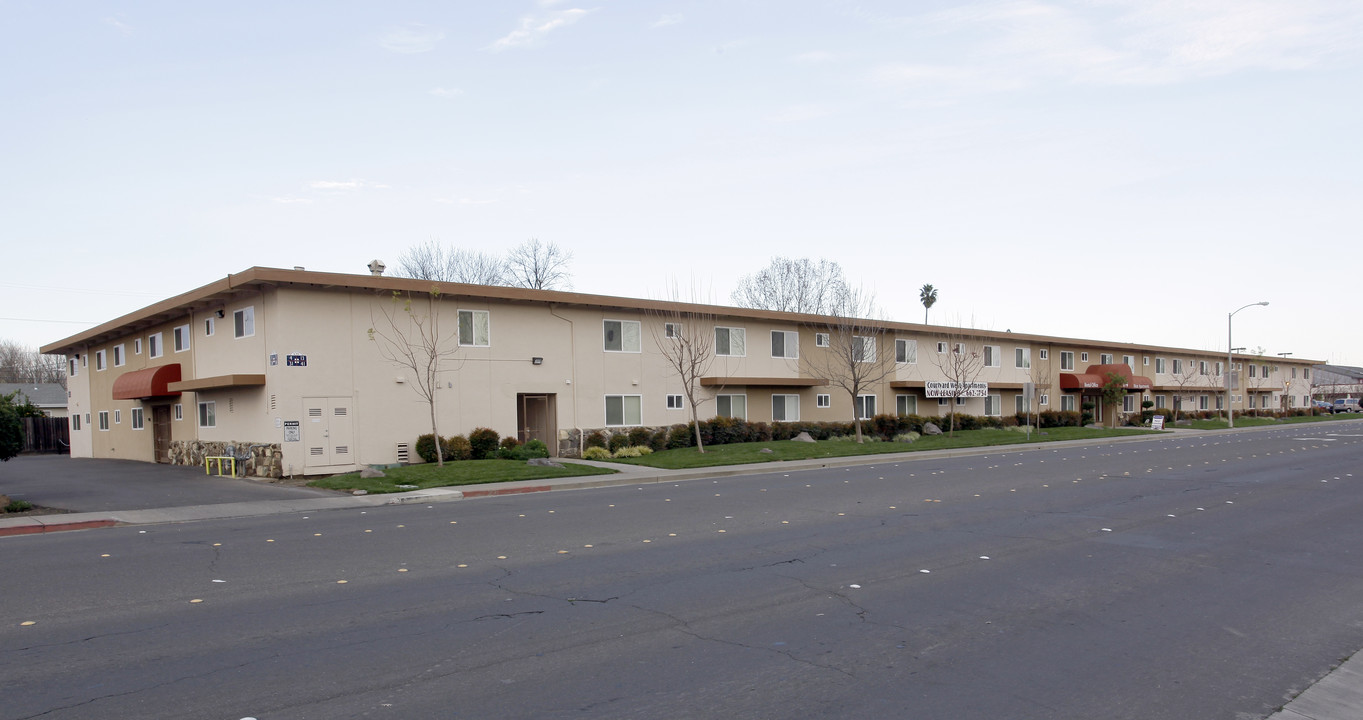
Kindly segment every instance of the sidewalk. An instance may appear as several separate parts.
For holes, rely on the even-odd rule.
[[[1281,710],[1269,716],[1266,720],[1356,720],[1363,716],[1363,652],[1359,652],[1296,697]]]

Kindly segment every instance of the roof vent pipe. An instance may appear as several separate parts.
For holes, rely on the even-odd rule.
[[[368,268],[373,276],[382,276],[386,268],[385,264],[380,259],[375,259],[368,264]]]

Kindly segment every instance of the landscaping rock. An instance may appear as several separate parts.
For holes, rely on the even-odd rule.
[[[790,440],[796,442],[801,442],[812,443],[816,442],[807,432],[803,431]]]
[[[361,496],[368,494],[366,490],[360,489],[352,491],[352,495]]]
[[[942,434],[941,428],[934,423],[928,422],[923,425],[923,435],[938,435]]]
[[[548,458],[534,458],[527,460],[527,464],[533,466],[537,466],[561,468],[565,466]]]
[[[380,470],[370,467],[366,467],[360,471],[360,477],[364,479],[369,479],[386,477],[385,473]]]
[[[763,454],[772,454],[773,450],[769,448],[762,448],[759,452]]]

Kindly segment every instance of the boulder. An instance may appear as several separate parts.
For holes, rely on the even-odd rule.
[[[942,434],[942,429],[933,422],[924,423],[922,435],[938,435]]]
[[[366,467],[360,471],[360,477],[364,479],[369,479],[386,477],[385,473],[378,469],[371,467]]]
[[[801,442],[812,443],[816,442],[807,432],[803,431],[796,436],[790,439],[795,442]]]
[[[353,495],[359,496],[368,495],[367,491],[362,489],[357,489],[352,492]]]
[[[759,452],[762,454],[772,454],[773,450],[769,448],[762,448]]]
[[[563,465],[548,458],[535,458],[527,460],[527,464],[533,466],[537,466],[561,468],[564,466]]]

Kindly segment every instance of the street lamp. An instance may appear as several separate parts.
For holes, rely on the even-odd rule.
[[[1246,308],[1256,306],[1267,306],[1270,302],[1263,301],[1243,306],[1228,314],[1228,354],[1226,380],[1225,401],[1227,411],[1228,427],[1233,429],[1233,407],[1231,403],[1232,397],[1231,393],[1232,387],[1231,379],[1234,366],[1233,359],[1232,322],[1234,315]]]

